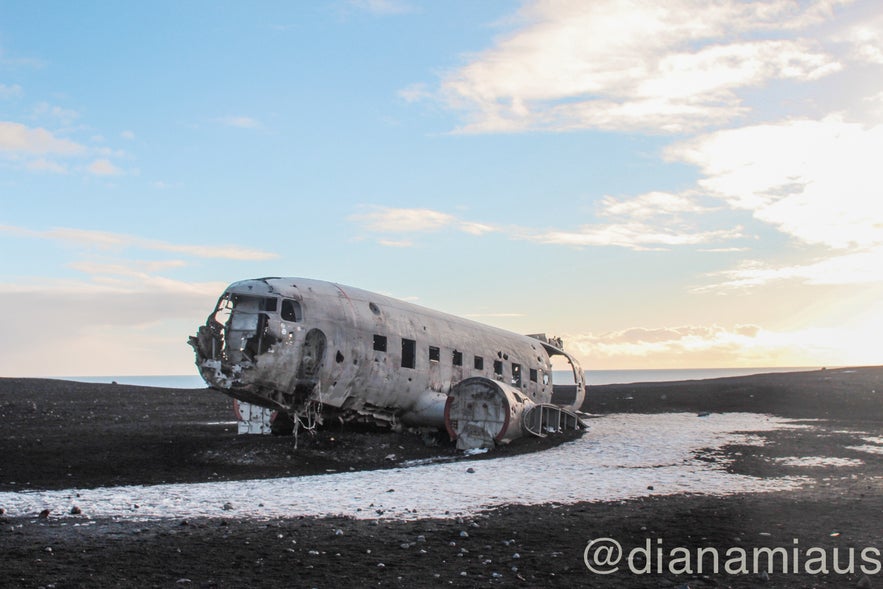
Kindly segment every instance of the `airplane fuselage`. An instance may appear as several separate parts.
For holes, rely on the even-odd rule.
[[[263,278],[232,283],[222,295],[214,312],[191,340],[200,374],[210,386],[240,400],[302,416],[310,407],[339,413],[345,419],[357,418],[394,424],[443,426],[446,399],[453,385],[470,377],[484,377],[505,383],[537,403],[553,402],[552,363],[549,355],[563,355],[572,365],[576,386],[563,406],[578,410],[584,398],[583,374],[576,360],[548,341],[521,335],[375,293],[333,283],[301,278]]]

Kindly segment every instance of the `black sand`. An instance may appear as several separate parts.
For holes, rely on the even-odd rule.
[[[235,519],[141,523],[102,521],[87,527],[74,527],[70,516],[0,516],[0,586],[29,587],[197,586],[202,587],[482,586],[691,587],[883,587],[883,574],[858,570],[860,550],[869,547],[883,548],[883,455],[850,450],[865,437],[883,437],[883,368],[876,367],[679,382],[590,387],[585,410],[594,413],[634,412],[638,413],[747,411],[815,421],[816,429],[765,433],[765,447],[725,447],[731,471],[761,477],[798,474],[812,481],[799,491],[719,497],[693,496],[648,496],[625,502],[502,508],[467,520],[400,522],[302,518],[266,521]],[[420,436],[328,427],[315,436],[301,435],[296,450],[290,437],[235,436],[229,399],[208,390],[177,390],[32,379],[0,379],[0,491],[260,478],[391,467],[406,459],[455,453],[449,445],[426,446]],[[844,567],[848,548],[854,548],[856,560],[853,573],[800,574],[680,574],[667,570],[641,575],[623,571],[610,575],[592,574],[582,560],[587,540],[603,536],[615,538],[628,548],[663,539],[664,547],[770,548],[819,547],[829,552],[838,547]],[[787,467],[769,459],[779,456],[820,456],[863,460],[861,468]],[[502,454],[538,451],[559,441],[521,440],[502,450]]]

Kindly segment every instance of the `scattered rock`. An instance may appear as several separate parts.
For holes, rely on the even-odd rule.
[[[222,509],[226,511],[230,511],[234,509],[234,508],[232,504],[233,503],[227,502],[222,506]]]
[[[470,468],[467,468],[466,472],[471,474],[476,472],[474,468],[472,467],[468,467]]]
[[[44,509],[39,513],[38,517],[41,519],[48,519],[49,515],[50,515],[51,511],[50,509]]]
[[[468,538],[469,536],[468,532],[464,531],[459,532],[459,536],[462,538]]]
[[[75,505],[71,508],[70,513],[72,515],[81,515],[82,513],[82,509]]]

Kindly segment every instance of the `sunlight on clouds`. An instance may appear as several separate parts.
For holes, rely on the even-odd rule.
[[[783,332],[771,331],[756,325],[737,325],[731,328],[719,326],[683,326],[667,328],[635,328],[597,335],[588,334],[564,336],[568,347],[589,369],[593,366],[609,369],[664,368],[681,368],[688,366],[695,368],[777,366],[823,366],[879,363],[879,346],[873,346],[879,337],[879,328],[883,327],[880,318],[866,326],[851,326],[842,328],[809,328]]]
[[[755,287],[770,283],[793,280],[810,285],[855,285],[883,283],[883,246],[868,250],[840,255],[835,255],[825,259],[794,265],[775,265],[752,260],[742,262],[737,268],[709,274],[711,278],[722,278],[719,282],[694,288],[693,292],[700,293],[718,291],[724,289],[741,289]]]
[[[463,111],[468,121],[461,132],[495,132],[589,128],[678,132],[723,122],[746,112],[734,91],[775,79],[814,80],[838,70],[841,64],[809,40],[781,38],[829,17],[836,2],[797,3],[788,1],[746,3],[733,0],[712,3],[693,0],[652,3],[629,1],[568,2],[561,0],[531,1],[519,12],[518,28],[442,80],[440,95],[449,107]],[[743,39],[743,33],[751,33],[751,40]]]
[[[798,120],[721,131],[673,146],[666,152],[669,158],[698,165],[704,177],[698,183],[709,195],[722,199],[734,208],[752,211],[756,218],[805,243],[826,245],[833,248],[870,247],[883,244],[883,200],[879,198],[883,177],[883,168],[879,164],[879,155],[883,150],[883,125],[869,128],[833,116],[820,121]]]

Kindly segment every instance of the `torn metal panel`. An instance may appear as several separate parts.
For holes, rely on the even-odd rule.
[[[573,368],[577,387],[566,405],[577,410],[585,395],[582,371],[575,359],[563,351],[560,339],[524,336],[348,286],[301,278],[263,278],[232,283],[222,295],[211,314],[190,340],[200,373],[210,386],[244,402],[302,417],[319,418],[324,414],[347,420],[375,421],[395,425],[444,427],[447,397],[457,384],[477,376],[497,383],[513,397],[537,404],[551,403],[559,390],[552,381],[552,355],[563,355]]]

